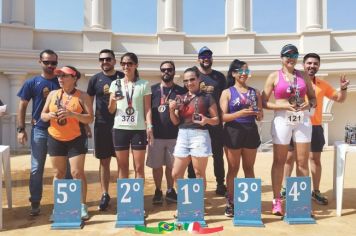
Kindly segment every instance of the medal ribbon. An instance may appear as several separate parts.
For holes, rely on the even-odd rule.
[[[172,87],[169,91],[166,97],[164,94],[162,82],[160,85],[160,94],[161,92],[160,105],[161,105],[167,104],[167,102],[172,92],[174,85]]]
[[[135,83],[132,83],[132,87],[131,96],[129,95],[128,86],[128,82],[125,80],[124,80],[126,96],[129,109],[130,108],[132,108],[132,100],[134,92],[135,87]]]

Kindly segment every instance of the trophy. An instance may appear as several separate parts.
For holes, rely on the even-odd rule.
[[[64,110],[65,109],[62,105],[61,102],[61,98],[59,98],[57,97],[55,104],[57,106],[57,110],[56,114],[58,118],[58,113],[60,110]],[[67,124],[67,120],[66,118],[62,118],[62,119],[57,118],[57,124],[61,126],[63,126]]]
[[[115,92],[115,98],[118,99],[122,99],[123,97],[123,95],[121,85],[120,79],[117,79],[116,82],[117,90]]]
[[[248,97],[249,103],[253,111],[257,111],[255,112],[259,111],[258,104],[258,100],[255,90],[252,89],[250,92]]]
[[[198,122],[202,121],[202,117],[199,113],[198,101],[198,97],[196,97],[194,103],[194,112],[192,118],[193,122]]]

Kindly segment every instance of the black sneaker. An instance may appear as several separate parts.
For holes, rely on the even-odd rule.
[[[108,208],[110,200],[111,199],[108,193],[104,193],[101,198],[101,200],[98,208],[100,211],[104,211]]]
[[[312,192],[312,199],[316,201],[319,205],[327,205],[328,203],[328,199],[324,196],[321,194],[319,190],[315,190],[313,191]]]
[[[225,214],[224,212],[225,216],[232,218],[230,217],[234,217],[234,205],[232,204],[226,204],[225,210]]]
[[[216,191],[215,191],[217,195],[225,196],[227,190],[225,185],[223,184],[218,184],[216,188]]]
[[[38,202],[31,202],[31,206],[30,213],[29,212],[30,216],[38,216],[40,212],[40,203]]]
[[[163,194],[161,190],[157,189],[156,188],[155,193],[153,199],[153,205],[161,205],[163,202]]]
[[[167,190],[165,198],[168,203],[177,203],[177,194],[174,188],[173,187],[169,193]]]

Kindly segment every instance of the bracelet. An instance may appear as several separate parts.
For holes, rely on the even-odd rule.
[[[347,87],[343,88],[340,89],[343,91],[345,91],[349,88]]]
[[[153,128],[153,125],[152,124],[148,124],[146,125],[147,129]]]

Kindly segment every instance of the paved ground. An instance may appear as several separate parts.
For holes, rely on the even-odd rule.
[[[212,167],[212,159],[209,160],[208,171],[208,187],[205,195],[206,213],[205,219],[210,226],[224,226],[224,231],[218,235],[280,235],[356,235],[356,229],[355,225],[356,219],[356,186],[355,182],[356,174],[355,168],[356,162],[356,154],[351,154],[347,161],[344,195],[343,217],[335,217],[335,201],[332,196],[333,150],[323,152],[322,156],[323,172],[321,190],[329,197],[329,206],[312,205],[316,216],[317,224],[313,225],[288,225],[278,217],[271,215],[271,197],[272,199],[270,172],[272,157],[272,153],[258,153],[255,168],[256,176],[262,177],[262,218],[265,228],[234,227],[231,220],[223,215],[224,209],[224,198],[215,195],[215,184]],[[97,175],[98,161],[91,155],[87,156],[86,165],[88,184],[88,204],[91,217],[82,230],[60,231],[50,230],[49,215],[53,206],[52,178],[51,165],[49,160],[46,165],[44,185],[44,195],[41,215],[37,217],[28,217],[28,193],[29,155],[11,157],[14,209],[7,209],[5,192],[2,188],[4,213],[4,228],[0,235],[65,235],[69,234],[74,235],[85,234],[86,236],[93,235],[141,235],[132,229],[120,229],[114,228],[116,218],[115,214],[116,198],[115,190],[116,186],[116,161],[112,161],[112,175],[110,189],[112,200],[110,209],[103,214],[96,209],[101,195]],[[165,205],[154,208],[151,203],[154,191],[154,186],[151,171],[148,167],[146,171],[145,194],[145,208],[149,215],[147,220],[148,226],[155,226],[161,221],[173,222],[173,215],[176,205]],[[179,231],[178,235],[184,235],[189,233]]]

